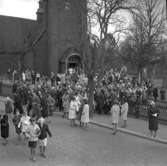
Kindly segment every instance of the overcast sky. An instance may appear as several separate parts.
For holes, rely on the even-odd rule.
[[[38,8],[38,1],[40,0],[0,0],[0,15],[5,15],[17,17],[20,17],[32,19],[36,19],[36,12]]]

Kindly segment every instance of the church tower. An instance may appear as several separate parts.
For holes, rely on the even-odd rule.
[[[37,13],[38,17],[38,21],[42,22],[44,27],[46,28],[47,33],[48,59],[48,64],[49,72],[53,72],[57,73],[61,72],[65,72],[69,64],[68,58],[73,56],[70,66],[75,66],[75,57],[79,59],[81,55],[80,44],[83,35],[86,35],[87,27],[87,15],[85,14],[86,8],[87,7],[86,0],[40,0],[39,5],[40,3],[40,7]]]

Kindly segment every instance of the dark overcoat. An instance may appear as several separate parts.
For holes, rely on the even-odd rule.
[[[9,125],[8,120],[7,122],[4,118],[2,119],[1,120],[1,137],[6,139],[7,138],[9,137]]]
[[[155,107],[151,106],[148,108],[148,114],[149,126],[148,126],[150,131],[151,130],[157,131],[158,129],[158,124],[159,110],[154,106]]]

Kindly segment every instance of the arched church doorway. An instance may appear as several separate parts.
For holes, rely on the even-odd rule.
[[[59,73],[66,73],[70,70],[72,70],[80,73],[82,70],[82,59],[80,53],[77,49],[72,47],[73,48],[69,48],[64,51],[66,52],[64,52],[59,60]]]
[[[81,58],[79,54],[77,53],[71,53],[71,54],[67,56],[66,63],[66,71],[75,72],[80,73],[82,68]]]

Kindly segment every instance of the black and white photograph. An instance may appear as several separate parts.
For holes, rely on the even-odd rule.
[[[0,166],[117,166],[166,166],[167,160],[167,0],[0,0],[0,137]]]

